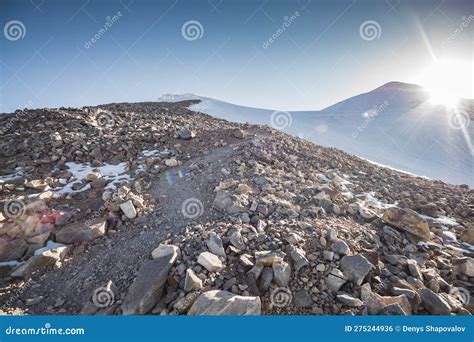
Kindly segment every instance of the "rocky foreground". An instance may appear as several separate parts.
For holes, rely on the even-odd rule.
[[[2,314],[108,314],[209,315],[308,314],[343,315],[409,315],[413,314],[466,315],[474,313],[474,192],[466,186],[456,186],[413,176],[377,166],[335,149],[322,147],[262,126],[234,124],[187,110],[192,102],[113,104],[95,107],[24,110],[0,116],[0,201],[4,212],[0,216],[0,307]]]

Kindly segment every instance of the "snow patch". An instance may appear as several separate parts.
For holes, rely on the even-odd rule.
[[[65,164],[69,169],[75,179],[79,181],[85,178],[89,174],[93,172],[98,172],[108,181],[113,180],[105,187],[107,188],[114,189],[115,187],[114,183],[117,182],[127,180],[131,180],[131,176],[127,174],[127,163],[123,162],[116,165],[107,164],[103,166],[97,167],[92,167],[89,163],[83,164],[78,164],[74,162],[69,162]],[[62,188],[56,191],[57,194],[62,194],[76,192],[81,192],[90,189],[90,184],[88,184],[81,189],[77,190],[73,190],[72,186],[74,182],[70,182]]]

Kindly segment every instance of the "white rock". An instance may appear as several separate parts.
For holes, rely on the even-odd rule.
[[[136,217],[137,215],[136,209],[135,208],[131,200],[128,201],[121,204],[120,203],[120,208],[127,218],[132,219]]]
[[[212,272],[216,272],[221,271],[224,267],[222,263],[216,255],[209,252],[204,252],[199,255],[197,262],[207,269],[208,271]]]

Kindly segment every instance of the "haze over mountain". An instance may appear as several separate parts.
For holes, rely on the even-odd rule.
[[[324,146],[335,147],[371,161],[404,171],[455,184],[468,184],[473,187],[474,161],[471,141],[474,134],[474,127],[468,124],[473,117],[474,100],[462,100],[456,110],[439,104],[432,103],[428,90],[418,85],[396,82],[391,82],[369,92],[355,96],[318,111],[295,111],[285,112],[241,106],[205,97],[190,94],[178,95],[165,95],[159,100],[171,102],[194,99],[202,102],[190,106],[191,110],[200,112],[231,121],[270,125],[286,132]]]

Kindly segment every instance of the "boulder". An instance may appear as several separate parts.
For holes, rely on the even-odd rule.
[[[189,310],[188,315],[194,316],[198,315],[211,316],[240,316],[261,315],[261,302],[259,297],[243,296],[236,295],[230,292],[218,290],[214,290],[203,293],[199,296]]]
[[[451,309],[448,303],[440,296],[431,290],[427,288],[423,288],[418,291],[421,298],[423,307],[431,314],[436,315],[450,315]]]
[[[388,224],[412,234],[422,239],[427,240],[430,238],[430,231],[429,226],[426,220],[422,218],[419,214],[412,210],[406,208],[392,207],[385,210],[383,215],[382,220]]]
[[[56,241],[62,243],[66,244],[70,244],[84,242],[88,242],[105,235],[107,222],[104,218],[99,217],[91,221],[76,222],[67,225],[62,228],[56,234]]]
[[[362,284],[364,279],[373,267],[373,266],[366,258],[361,255],[357,255],[353,256],[344,256],[341,261],[341,267],[342,271],[347,278],[353,281],[358,287]]]
[[[123,315],[144,314],[150,311],[156,304],[162,296],[163,289],[168,276],[169,271],[175,262],[178,256],[178,254],[175,249],[169,249],[169,254],[145,262],[141,265],[137,276],[131,285],[125,298],[121,306]]]

